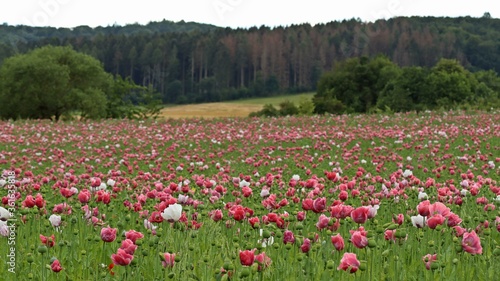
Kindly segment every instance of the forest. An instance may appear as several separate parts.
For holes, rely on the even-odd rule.
[[[179,103],[210,102],[316,90],[320,77],[333,69],[335,65],[350,58],[383,55],[399,67],[434,67],[442,57],[456,60],[469,71],[488,70],[500,72],[500,19],[494,19],[486,12],[482,17],[437,18],[433,17],[400,17],[372,22],[363,22],[358,19],[331,22],[312,26],[308,24],[272,27],[263,26],[246,29],[234,29],[190,22],[174,22],[170,21],[152,22],[146,25],[132,24],[124,26],[59,28],[0,25],[0,66],[5,59],[16,54],[22,54],[46,45],[61,46],[70,46],[76,51],[91,55],[102,63],[106,72],[126,78],[130,77],[137,85],[152,86],[161,96],[163,103]]]

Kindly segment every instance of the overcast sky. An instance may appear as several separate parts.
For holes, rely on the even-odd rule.
[[[314,24],[353,18],[360,18],[364,21],[372,21],[382,18],[390,18],[396,16],[447,16],[451,17],[464,16],[480,17],[486,12],[490,13],[492,17],[500,18],[500,6],[493,0],[382,0],[349,0],[345,1],[325,0],[140,0],[132,1],[124,0],[0,0],[0,24],[19,25],[65,27],[71,27],[86,25],[93,27],[117,24],[122,25],[134,23],[146,24],[151,21],[160,21],[164,19],[174,21],[180,20],[214,24],[218,26],[241,27],[245,28],[264,25],[272,27],[304,23]]]

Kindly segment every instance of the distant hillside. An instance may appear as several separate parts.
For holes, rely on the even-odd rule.
[[[91,55],[102,61],[107,71],[125,77],[130,76],[137,83],[143,85],[153,85],[161,94],[165,103],[179,103],[206,102],[268,96],[278,93],[311,91],[315,89],[319,77],[336,63],[351,57],[384,54],[400,66],[433,66],[441,58],[455,58],[469,70],[490,69],[500,72],[500,19],[493,19],[487,14],[480,18],[465,17],[455,18],[415,17],[402,17],[368,23],[364,23],[354,19],[311,26],[307,24],[273,28],[263,26],[246,29],[230,29],[195,23],[163,21],[142,26],[138,25],[116,26],[95,28],[79,27],[72,29],[38,28],[22,26],[0,26],[0,61],[18,52],[22,53],[42,45],[72,45],[74,49]]]
[[[112,26],[92,28],[88,26],[80,26],[73,28],[36,27],[24,26],[18,26],[0,25],[0,44],[9,44],[22,42],[24,43],[56,38],[62,40],[66,38],[85,37],[93,38],[98,35],[122,35],[131,36],[139,34],[148,34],[163,33],[200,31],[203,32],[216,29],[217,27],[213,25],[182,21],[174,22],[165,20],[160,22],[151,22],[146,25],[134,24],[130,24],[123,26],[116,25]]]

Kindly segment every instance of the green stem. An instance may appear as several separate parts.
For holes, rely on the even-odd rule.
[[[370,260],[366,262],[369,262],[370,265],[369,278],[367,279],[371,280],[373,276],[373,268],[374,258],[373,260],[374,255],[374,251],[370,249]]]
[[[102,257],[101,261],[106,265],[105,259],[106,261],[106,255],[105,248],[106,242],[103,241],[102,252]],[[96,269],[97,269],[95,273],[95,280],[97,280],[99,271],[99,264],[100,266],[98,259],[96,262]]]
[[[45,260],[45,256],[44,258],[45,254],[43,252],[42,255],[42,260],[41,258],[42,264],[42,280],[46,280],[45,276],[46,271]]]

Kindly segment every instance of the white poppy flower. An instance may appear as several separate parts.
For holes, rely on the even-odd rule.
[[[413,175],[412,171],[407,169],[407,170],[404,171],[403,176],[404,177],[406,178],[411,176]]]
[[[0,236],[8,237],[10,233],[9,231],[9,227],[7,226],[7,222],[3,221],[0,220]]]
[[[418,216],[411,216],[411,220],[414,227],[421,228],[423,228],[425,225],[425,218],[422,216],[420,215],[416,215]]]
[[[270,194],[269,190],[264,188],[264,189],[261,190],[260,195],[262,197],[266,197],[270,195]]]
[[[179,194],[178,197],[178,201],[177,199],[178,203],[179,203],[183,204],[187,202],[189,198],[190,197],[182,194]]]
[[[300,180],[300,176],[296,174],[292,176],[292,179],[296,181],[299,181]]]
[[[71,187],[70,190],[72,194],[78,194],[79,190],[75,187]]]
[[[0,221],[4,221],[8,220],[11,216],[10,212],[6,209],[4,207],[0,207]]]
[[[147,220],[149,219],[144,219],[144,227],[147,229],[154,230],[158,227],[152,224],[152,223]]]
[[[250,183],[245,180],[241,180],[239,184],[240,189],[241,188],[250,186]]]
[[[107,183],[105,183],[109,186],[113,187],[115,185],[116,181],[112,179],[108,179]]]
[[[164,219],[165,220],[171,222],[175,222],[179,220],[182,214],[182,205],[176,203],[169,206],[163,211],[161,215]]]
[[[271,236],[268,238],[260,239],[259,238],[258,243],[262,243],[262,247],[265,248],[268,246],[271,246],[274,242],[274,238],[275,237]],[[260,235],[262,238],[263,234],[263,229],[260,229]]]
[[[62,219],[61,221],[61,216],[53,214],[49,217],[49,220],[51,223],[53,227],[59,227],[61,225]]]
[[[380,207],[379,205],[373,205],[368,206],[369,210],[368,215],[369,218],[372,218],[376,216],[377,212]]]
[[[421,200],[428,199],[428,195],[424,192],[419,192],[418,196],[418,200]]]

